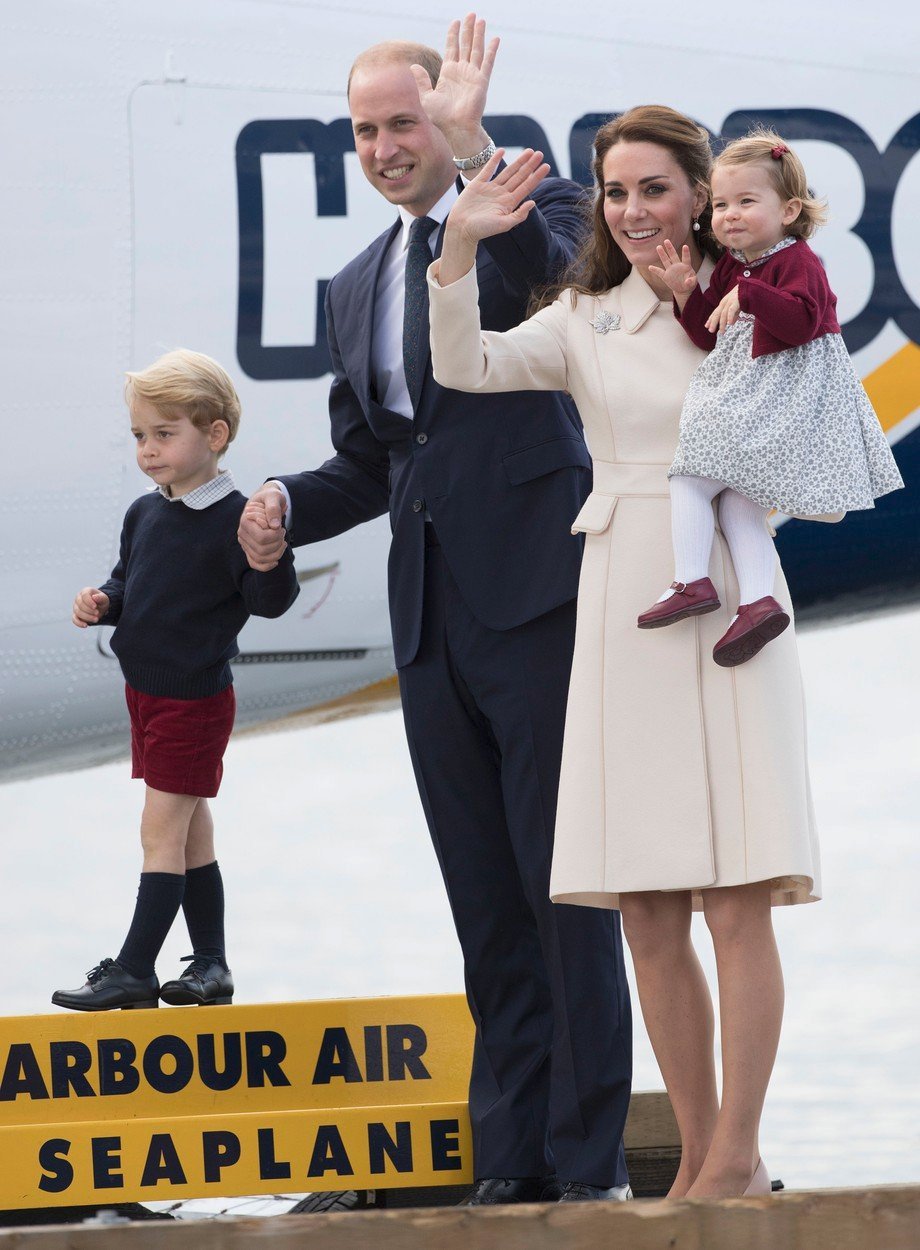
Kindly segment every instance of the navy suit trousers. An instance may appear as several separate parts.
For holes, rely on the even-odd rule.
[[[627,1181],[622,1139],[631,1086],[631,1019],[618,912],[551,904],[548,891],[568,680],[574,641],[575,603],[571,602],[515,628],[500,632],[482,627],[463,602],[432,528],[428,523],[421,642],[415,659],[398,673],[411,758],[464,956],[468,999],[477,1030],[469,1093],[476,1178],[557,1175],[562,1180],[609,1186]]]

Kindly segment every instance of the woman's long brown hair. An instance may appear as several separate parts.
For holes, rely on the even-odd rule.
[[[685,174],[691,187],[702,186],[708,190],[709,176],[713,158],[707,132],[689,117],[664,105],[647,105],[634,107],[601,127],[595,137],[592,169],[595,187],[593,203],[589,206],[590,226],[578,254],[559,280],[535,295],[531,312],[550,303],[564,290],[590,295],[602,293],[622,283],[632,266],[611,235],[604,217],[604,187],[603,162],[609,150],[618,143],[652,143],[669,151]],[[711,206],[708,201],[699,218],[700,230],[696,241],[703,254],[717,259],[722,250],[711,232]]]

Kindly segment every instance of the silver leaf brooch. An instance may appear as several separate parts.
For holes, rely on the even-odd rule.
[[[621,318],[619,314],[611,314],[606,311],[602,311],[590,322],[596,334],[605,335],[612,330],[615,331],[620,328]]]

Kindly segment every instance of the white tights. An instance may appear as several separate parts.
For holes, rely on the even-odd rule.
[[[729,548],[739,586],[740,604],[748,604],[773,593],[776,570],[776,556],[773,542],[766,525],[767,510],[721,482],[710,478],[677,475],[669,479],[672,515],[672,538],[675,562],[675,581],[688,583],[707,576],[714,534],[713,499],[719,494],[719,520]],[[670,591],[661,599],[669,597]]]

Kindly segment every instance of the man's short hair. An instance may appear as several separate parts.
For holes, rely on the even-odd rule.
[[[126,373],[125,397],[129,407],[135,398],[141,398],[152,404],[165,419],[177,419],[184,415],[200,430],[207,431],[213,422],[223,420],[229,428],[228,444],[233,440],[239,428],[241,405],[234,385],[226,371],[209,356],[186,349],[177,349],[162,356],[145,370]]]
[[[432,87],[436,86],[442,66],[442,57],[437,51],[427,46],[408,41],[392,40],[372,46],[357,56],[350,70],[347,85],[347,92],[349,96],[353,77],[356,71],[360,69],[390,64],[421,65],[427,72],[431,81]]]

